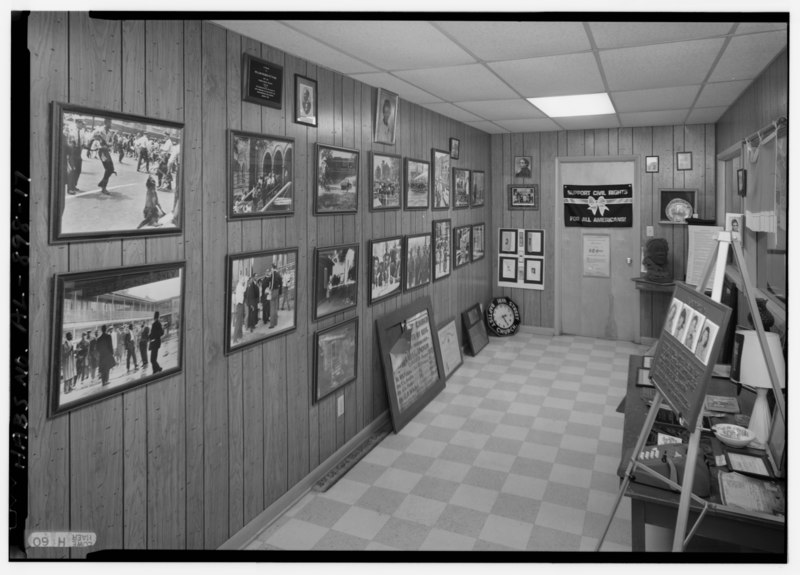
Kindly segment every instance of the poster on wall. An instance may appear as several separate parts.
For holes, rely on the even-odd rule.
[[[587,277],[610,278],[610,235],[604,235],[588,234],[583,236],[583,277]]]
[[[633,199],[632,184],[621,184],[617,185],[563,185],[564,214],[564,226],[569,227],[632,227],[633,215]]]
[[[544,273],[545,269],[544,248],[545,243],[544,230],[536,230],[509,228],[502,228],[498,230],[497,271],[497,286],[523,289],[544,290]]]

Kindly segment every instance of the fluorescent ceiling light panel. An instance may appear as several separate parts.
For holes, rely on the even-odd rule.
[[[609,96],[604,93],[578,95],[550,97],[528,98],[528,101],[548,116],[552,118],[612,114],[616,113]]]

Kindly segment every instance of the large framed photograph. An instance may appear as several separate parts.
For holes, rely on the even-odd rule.
[[[509,193],[509,201],[508,206],[510,210],[539,210],[539,191],[537,185],[523,186],[509,185],[508,189]]]
[[[261,251],[227,256],[226,275],[227,294],[226,299],[226,318],[225,353],[228,354],[263,341],[267,339],[293,331],[297,325],[296,297],[298,281],[298,249],[294,248],[271,251]]]
[[[326,396],[340,389],[357,378],[358,354],[358,318],[354,318],[315,333],[314,344],[315,353],[314,360],[314,404]]]
[[[313,202],[315,215],[322,215],[348,213],[356,213],[358,209],[358,194],[359,154],[357,150],[317,144],[316,149],[316,179]]]
[[[51,352],[50,417],[72,410],[133,388],[179,373],[182,368],[183,348],[184,262],[55,275],[53,337]]]
[[[283,67],[279,65],[256,57],[248,53],[244,53],[242,68],[242,99],[249,102],[281,110],[283,99]]]
[[[474,171],[472,173],[472,190],[470,202],[472,207],[477,207],[485,205],[485,173],[482,171]]]
[[[430,283],[432,266],[431,257],[431,233],[423,233],[419,234],[406,236],[405,241],[404,262],[403,266],[404,270],[404,290],[408,291],[422,287]]]
[[[369,303],[370,305],[400,294],[403,290],[401,285],[403,252],[401,236],[370,241],[371,264],[370,273]]]
[[[182,233],[182,166],[183,124],[151,118],[54,102],[52,106],[52,168],[50,207],[51,243],[100,240],[127,237],[178,234]]]
[[[317,81],[295,73],[295,101],[294,122],[300,124],[313,127],[318,127],[318,99]]]
[[[451,158],[449,152],[442,150],[432,149],[432,166],[433,174],[432,185],[433,201],[432,210],[438,210],[449,209],[450,205],[451,183]]]
[[[358,244],[353,244],[324,248],[319,248],[315,250],[314,268],[315,272],[313,284],[314,288],[314,319],[317,320],[346,310],[355,307],[357,303],[358,283]]]
[[[474,262],[482,259],[485,255],[485,223],[474,224],[471,231],[472,239],[472,254],[471,261]]]
[[[386,154],[373,151],[370,155],[371,196],[370,207],[374,211],[383,210],[399,209],[402,186],[402,169],[401,156],[393,154]]]
[[[471,239],[472,225],[466,225],[454,228],[454,261],[453,268],[459,268],[471,262],[472,253],[472,241]]]
[[[696,201],[696,189],[662,189],[660,192],[660,223],[665,224],[687,224],[686,220],[692,217],[695,211]]]
[[[377,88],[376,110],[373,142],[391,145],[395,145],[396,127],[399,99],[397,95],[381,88]]]
[[[459,343],[455,317],[438,328],[438,338],[444,372],[444,377],[446,381],[463,362],[462,351]]]
[[[452,168],[453,180],[453,205],[454,209],[468,208],[470,204],[470,170],[462,168]]]
[[[448,277],[451,272],[452,230],[451,219],[444,219],[442,220],[434,220],[433,225],[434,263],[433,281],[436,281]]]
[[[228,216],[231,219],[276,216],[288,216],[294,214],[294,139],[230,130],[228,152],[229,161],[228,200]]]
[[[427,210],[430,204],[431,187],[430,186],[430,163],[426,161],[405,158],[405,210]]]

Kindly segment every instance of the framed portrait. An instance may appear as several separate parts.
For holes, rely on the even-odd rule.
[[[283,85],[283,67],[256,57],[248,53],[244,53],[242,68],[242,99],[249,102],[277,109],[282,109]]]
[[[401,280],[402,276],[403,253],[401,236],[369,241],[371,255],[369,301],[370,305],[400,294],[402,290]]]
[[[474,262],[482,259],[485,255],[485,223],[472,225],[472,257],[471,261]]]
[[[294,331],[297,325],[297,312],[296,308],[298,277],[298,248],[270,251],[259,251],[226,256],[226,318],[225,353],[229,354],[271,338]]]
[[[406,210],[424,210],[428,209],[430,202],[431,189],[430,182],[430,162],[406,158],[405,161],[405,189],[404,198]]]
[[[505,229],[501,228],[499,231],[500,237],[500,247],[499,249],[500,253],[511,254],[517,254],[518,250],[517,240],[518,233],[517,229]]]
[[[295,73],[295,107],[294,122],[298,124],[314,127],[318,127],[317,81]]]
[[[525,230],[525,255],[534,256],[544,256],[544,251],[545,247],[544,242],[544,230]]]
[[[316,178],[313,202],[315,215],[354,213],[358,212],[358,203],[359,151],[352,149],[342,148],[320,144],[316,144]]]
[[[499,280],[505,282],[518,282],[518,272],[517,257],[505,257],[501,256],[499,259]]]
[[[49,398],[49,417],[55,416],[151,382],[177,374],[182,370],[184,328],[183,321],[185,285],[184,262],[178,262],[55,275]]]
[[[294,212],[294,139],[229,130],[228,155],[229,160],[228,187],[228,217],[232,219],[277,216],[291,216]]]
[[[391,145],[395,145],[395,135],[397,119],[399,99],[397,95],[381,88],[377,88],[376,110],[373,142]]]
[[[645,156],[645,169],[646,173],[655,173],[659,172],[659,156]]]
[[[393,154],[387,154],[376,152],[370,152],[370,178],[371,182],[370,191],[370,207],[372,211],[400,209],[400,201],[402,174],[401,156]]]
[[[471,239],[472,225],[466,225],[454,228],[454,259],[453,268],[459,268],[471,262],[472,253],[472,241]]]
[[[695,212],[696,200],[696,189],[660,189],[660,223],[665,224],[686,224],[687,218],[691,218]]]
[[[744,214],[740,213],[725,213],[725,231],[730,231],[739,235],[734,237],[741,237],[741,234],[744,230]]]
[[[345,311],[357,305],[358,284],[358,244],[322,248],[316,248],[314,258],[314,320],[318,320],[331,315]]]
[[[531,178],[532,156],[515,156],[514,159],[513,172],[515,178]]]
[[[326,396],[340,389],[357,378],[358,355],[358,319],[357,317],[315,333],[314,342],[314,404]]]
[[[508,185],[509,201],[508,206],[510,210],[539,210],[539,192],[538,185],[524,186]]]
[[[485,205],[485,173],[482,171],[477,171],[473,170],[471,176],[472,192],[470,202],[472,207],[477,207]]]
[[[452,168],[453,180],[453,205],[454,209],[468,208],[470,204],[470,194],[471,190],[470,179],[470,170],[462,168]]]
[[[459,342],[455,317],[450,320],[439,327],[437,332],[445,379],[446,381],[463,362],[463,358],[461,348]]]
[[[410,291],[425,286],[431,282],[431,272],[432,268],[431,255],[431,233],[421,233],[423,234],[410,235],[405,237],[405,244],[403,268],[404,276],[404,291]]]
[[[677,159],[676,163],[677,167],[677,170],[681,171],[692,170],[692,152],[676,152]]]
[[[747,190],[747,169],[737,169],[737,192],[739,196],[746,196]]]
[[[433,225],[433,247],[434,251],[433,262],[434,267],[433,276],[433,280],[436,281],[448,277],[451,272],[452,226],[450,218],[441,220],[434,220]]]
[[[524,260],[524,276],[523,281],[528,284],[543,285],[543,270],[544,260],[540,258],[526,258]]]
[[[450,138],[449,140],[450,154],[451,158],[457,160],[459,159],[460,151],[460,140],[456,138]]]
[[[448,151],[432,149],[432,197],[432,210],[440,210],[449,209],[450,205],[451,181],[451,159]]]
[[[183,124],[164,120],[54,102],[52,106],[51,178],[50,205],[51,243],[102,240],[126,237],[156,236],[182,233],[183,177],[182,163]]]

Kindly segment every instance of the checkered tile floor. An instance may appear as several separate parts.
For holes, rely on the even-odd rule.
[[[522,333],[508,339],[494,339],[476,358],[468,357],[448,382],[445,390],[398,434],[390,434],[326,493],[310,492],[256,538],[247,549],[592,551],[604,527],[620,485],[615,471],[619,463],[623,416],[615,411],[625,393],[628,357],[647,348],[633,344],[567,336],[553,337]],[[624,498],[604,544],[603,551],[630,551],[630,502]]]

